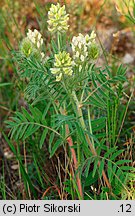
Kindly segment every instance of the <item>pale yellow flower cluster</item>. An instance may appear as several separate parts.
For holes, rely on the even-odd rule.
[[[54,68],[51,68],[51,73],[56,75],[56,81],[60,81],[62,78],[62,77],[66,75],[67,76],[72,76],[73,71],[72,68],[72,60],[69,54],[70,53],[68,53],[64,51],[62,52],[61,52],[57,54],[55,54],[55,59]]]
[[[79,66],[79,70],[80,72],[82,68],[82,64],[86,59],[88,55],[88,51],[87,49],[85,37],[80,33],[79,36],[75,37],[75,35],[72,40],[72,48],[73,54],[74,64]]]
[[[52,4],[50,9],[48,13],[48,22],[47,20],[49,27],[48,25],[48,30],[52,33],[58,32],[63,33],[65,33],[68,29],[69,25],[68,24],[69,16],[70,15],[66,14],[65,5],[61,7],[59,3],[57,3],[57,5]]]
[[[41,47],[43,43],[43,39],[41,34],[38,30],[34,29],[34,31],[33,31],[29,29],[28,28],[27,37],[37,48],[40,48]]]
[[[54,58],[55,56],[54,67],[50,69],[52,74],[56,75],[56,81],[59,81],[68,76],[72,76],[74,67],[75,66],[79,72],[82,71],[82,66],[83,68],[84,63],[95,61],[98,58],[99,54],[99,48],[95,41],[96,35],[94,31],[89,35],[85,35],[85,36],[80,33],[78,36],[74,36],[72,40],[72,49],[73,57],[71,58],[69,53],[65,51],[60,52],[54,56]],[[58,2],[56,5],[52,4],[50,9],[48,13],[48,19],[49,17],[48,23],[49,27],[48,28],[51,33],[57,33],[55,32],[63,33],[67,31],[69,26],[68,25],[69,16],[70,15],[66,14],[65,6],[61,6]],[[41,52],[41,50],[43,43],[43,39],[41,33],[37,30],[31,31],[33,30],[28,29],[27,36],[22,42],[21,50],[25,56],[29,57],[32,54],[36,59],[40,59],[45,62],[45,56],[43,52]]]
[[[33,31],[29,29],[28,28],[27,37],[24,38],[21,44],[21,50],[23,54],[25,54],[26,57],[28,57],[32,54],[36,59],[41,59],[43,60],[45,56],[45,55],[41,50],[43,43],[43,39],[41,33],[35,29],[33,30],[35,31]]]
[[[97,58],[99,54],[99,50],[97,46],[95,41],[96,35],[94,31],[92,31],[91,35],[88,35],[88,34],[85,36],[80,33],[79,34],[76,38],[76,36],[73,37],[72,42],[72,49],[73,53],[74,65],[79,66],[79,71],[83,70],[82,69],[82,65],[85,61],[90,60],[96,59]],[[92,54],[93,51],[93,56]]]

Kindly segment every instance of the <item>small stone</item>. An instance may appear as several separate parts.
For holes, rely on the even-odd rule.
[[[126,53],[122,60],[123,63],[126,64],[133,63],[134,59],[134,58],[131,54],[127,53]]]
[[[17,164],[15,164],[11,166],[11,169],[14,170],[18,170],[19,169],[19,165]]]

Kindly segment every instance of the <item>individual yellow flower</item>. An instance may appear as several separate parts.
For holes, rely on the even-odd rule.
[[[62,52],[61,52],[57,54],[55,54],[55,59],[54,68],[51,68],[51,73],[56,75],[56,81],[59,81],[63,78],[61,77],[65,75],[68,76],[72,76],[73,71],[72,68],[72,60],[69,54],[70,53],[68,53],[64,51]]]
[[[52,4],[49,12],[48,13],[48,22],[47,20],[49,27],[48,25],[48,30],[52,33],[58,32],[62,33],[65,33],[68,29],[69,25],[68,24],[69,16],[70,15],[66,14],[65,5],[61,7],[59,3],[57,3],[57,5]]]

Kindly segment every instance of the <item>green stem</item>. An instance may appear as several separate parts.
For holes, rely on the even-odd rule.
[[[76,105],[76,109],[77,113],[78,116],[82,127],[85,132],[87,130],[86,127],[83,117],[82,108],[81,110],[80,104],[78,100],[75,92],[73,90],[72,94],[74,101]],[[86,138],[90,147],[91,151],[93,154],[93,155],[97,156],[97,154],[95,150],[95,148],[91,142],[88,135],[86,133]]]
[[[86,129],[83,117],[82,111],[80,107],[80,104],[77,98],[75,91],[73,91],[72,94],[74,101],[76,105],[77,111],[78,117],[79,115],[80,122],[84,130],[86,130]]]
[[[58,48],[59,53],[61,51],[60,40],[60,34],[61,33],[57,32],[57,36]]]
[[[88,115],[89,129],[91,134],[93,134],[91,122],[90,111],[90,107],[88,105]],[[94,141],[93,136],[91,139],[93,147],[94,147]]]
[[[80,103],[84,102],[83,101],[83,99],[86,87],[87,87],[87,82],[88,84],[87,80],[84,85],[83,90],[81,96]],[[90,74],[94,65],[95,64],[91,64],[89,71],[89,75]],[[88,78],[87,77],[87,79],[88,79]]]
[[[76,110],[80,120],[81,125],[85,132],[86,130],[86,128],[85,123],[83,117],[82,111],[78,100],[75,92],[73,90],[72,95],[75,103],[76,105],[77,110],[76,108]],[[98,156],[96,151],[95,148],[90,140],[89,136],[88,135],[87,133],[86,135],[86,139],[89,145],[91,151],[94,156],[96,157]],[[102,173],[104,180],[109,189],[111,189],[111,186],[106,175],[104,170],[103,169]],[[98,165],[100,168],[100,161],[98,161]]]

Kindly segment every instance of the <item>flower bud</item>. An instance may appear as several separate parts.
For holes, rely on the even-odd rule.
[[[33,49],[31,41],[27,38],[24,38],[21,44],[21,52],[27,57],[29,57],[32,52],[32,47]]]
[[[31,54],[34,58],[35,59],[39,61],[42,59],[41,53],[40,53],[38,49],[34,48],[33,49]]]
[[[100,50],[98,44],[97,44],[94,42],[92,42],[90,46],[88,48],[88,55],[89,59],[93,61],[97,60],[100,54]]]

